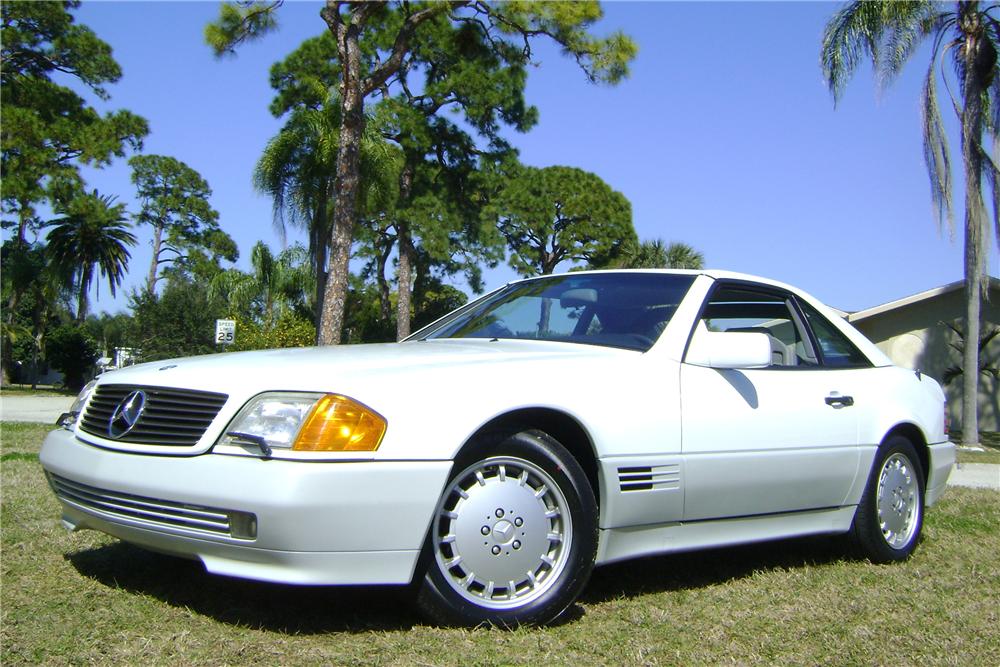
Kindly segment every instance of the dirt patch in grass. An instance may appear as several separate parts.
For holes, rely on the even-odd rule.
[[[444,665],[469,664],[897,664],[1000,665],[1000,492],[953,488],[927,513],[924,540],[910,561],[883,567],[850,558],[836,538],[815,538],[645,559],[598,568],[580,600],[558,624],[545,628],[455,630],[428,625],[414,612],[405,589],[390,587],[336,588],[280,586],[207,575],[200,564],[150,553],[94,532],[69,534],[58,524],[59,510],[36,460],[16,456],[2,462],[2,568],[0,650],[5,665],[22,663]],[[8,445],[5,424],[3,453],[37,453],[37,444]]]

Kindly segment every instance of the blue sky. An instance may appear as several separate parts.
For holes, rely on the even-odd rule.
[[[836,109],[823,82],[818,57],[823,27],[838,5],[823,3],[705,3],[611,2],[597,32],[623,29],[641,48],[630,78],[615,88],[590,85],[574,63],[546,45],[537,50],[538,65],[530,71],[527,99],[540,110],[540,123],[526,135],[509,134],[525,163],[537,166],[563,164],[592,171],[630,199],[639,238],[684,241],[703,252],[709,267],[759,274],[800,286],[834,307],[855,311],[962,278],[962,236],[940,229],[932,212],[920,141],[919,92],[927,55],[918,53],[900,79],[879,95],[868,69],[859,72]],[[196,169],[209,181],[222,227],[236,239],[242,256],[238,266],[246,268],[251,246],[260,239],[278,249],[282,243],[272,223],[271,202],[251,189],[251,171],[263,147],[281,126],[266,110],[272,95],[267,79],[269,66],[325,27],[318,15],[320,3],[294,2],[281,8],[279,32],[240,48],[238,57],[216,60],[202,40],[203,26],[217,14],[217,3],[85,2],[76,17],[111,45],[124,74],[104,108],[126,108],[147,117],[152,128],[144,153],[173,155]],[[125,287],[114,300],[103,286],[93,310],[126,310],[125,293],[141,284],[150,258],[148,230],[141,227]],[[104,170],[86,172],[87,183],[137,209],[125,159]],[[503,268],[487,274],[488,289],[514,276]],[[997,275],[998,254],[995,244],[990,251],[990,274]],[[959,161],[957,133],[952,123],[953,160]],[[956,199],[961,216],[961,178],[956,179]],[[287,242],[303,239],[293,229]]]

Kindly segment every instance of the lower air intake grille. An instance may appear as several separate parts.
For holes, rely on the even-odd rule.
[[[80,428],[85,432],[104,438],[110,438],[109,425],[116,408],[133,392],[140,391],[145,395],[145,405],[134,427],[116,440],[129,443],[165,446],[191,447],[197,444],[228,398],[224,394],[169,388],[109,384],[98,386],[85,411]]]
[[[106,517],[124,518],[157,527],[179,528],[223,536],[250,539],[256,538],[256,517],[252,514],[144,497],[101,489],[72,481],[54,474],[49,474],[49,481],[57,496],[63,501]]]

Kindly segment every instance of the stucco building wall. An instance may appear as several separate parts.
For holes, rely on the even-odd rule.
[[[960,354],[949,345],[959,338],[940,322],[951,322],[960,326],[964,315],[964,289],[955,289],[939,295],[916,301],[857,319],[851,318],[852,324],[871,340],[897,364],[905,368],[918,369],[941,382],[947,368],[961,365]],[[1000,431],[1000,383],[995,378],[980,374],[979,409],[980,430]],[[945,386],[953,432],[957,432],[961,424],[961,381],[960,376]],[[1000,327],[1000,287],[993,285],[990,290],[990,298],[982,307],[982,323],[984,327]],[[992,367],[1000,364],[1000,335],[986,347],[984,357]]]

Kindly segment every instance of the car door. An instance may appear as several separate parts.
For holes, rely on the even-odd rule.
[[[704,367],[685,362],[681,366],[682,446],[685,474],[685,520],[743,517],[841,506],[858,472],[858,418],[852,395],[863,380],[867,359],[855,349],[842,349],[838,358],[832,345],[827,353],[810,326],[810,319],[794,295],[768,286],[739,282],[721,282],[712,289],[692,336],[704,330],[766,333],[772,349],[772,361],[768,367],[733,369]],[[823,318],[812,308],[811,318]]]

